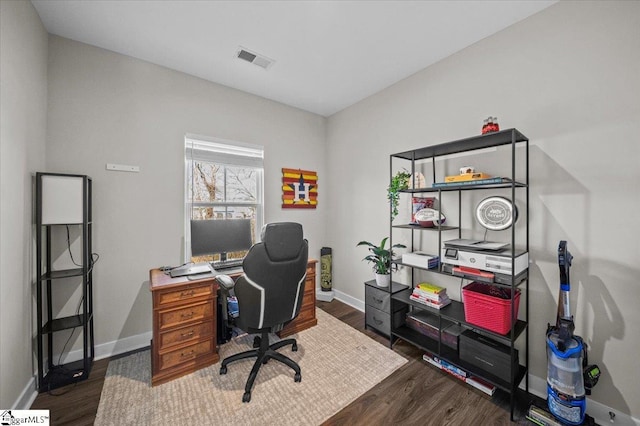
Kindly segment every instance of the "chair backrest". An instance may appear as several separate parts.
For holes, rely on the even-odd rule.
[[[296,222],[269,223],[262,228],[262,241],[252,246],[245,258],[243,264],[244,274],[236,281],[234,292],[237,297],[240,314],[237,322],[239,327],[245,330],[254,329],[272,328],[290,321],[298,315],[303,298],[308,257],[308,243],[303,237],[302,226]]]

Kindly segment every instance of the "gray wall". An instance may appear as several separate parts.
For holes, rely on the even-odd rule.
[[[0,6],[0,122],[0,266],[0,353],[0,407],[9,408],[26,402],[18,399],[30,393],[26,388],[32,375],[32,331],[31,312],[34,272],[32,218],[32,174],[44,167],[45,146],[47,88],[47,35],[31,2],[1,1]]]
[[[164,265],[179,265],[183,259],[184,199],[184,136],[189,133],[261,145],[265,147],[265,218],[268,222],[288,220],[301,222],[310,245],[310,257],[319,258],[319,249],[324,243],[324,212],[326,208],[325,121],[322,117],[119,54],[52,35],[49,40],[49,90],[47,144],[47,167],[49,171],[88,174],[93,178],[94,202],[94,251],[100,255],[94,274],[95,331],[98,356],[121,352],[136,346],[148,345],[151,326],[151,297],[148,287],[149,269]],[[319,204],[317,209],[300,211],[281,209],[282,167],[299,168],[318,171],[319,180]],[[106,163],[140,166],[140,173],[113,172],[105,170]]]
[[[555,321],[559,277],[556,252],[559,240],[566,239],[574,258],[572,272],[572,307],[577,320],[576,331],[590,344],[590,358],[603,369],[602,379],[590,398],[640,419],[640,382],[633,366],[640,349],[639,271],[638,263],[640,226],[636,216],[640,203],[639,181],[640,135],[640,2],[561,2],[414,75],[329,118],[327,132],[330,197],[328,203],[332,206],[328,218],[329,245],[334,247],[334,289],[359,300],[364,300],[363,282],[372,278],[371,269],[361,260],[366,251],[354,248],[359,240],[378,241],[389,232],[386,190],[388,180],[389,154],[479,134],[483,118],[497,114],[502,128],[516,127],[531,139],[531,208],[530,351],[531,373],[539,378],[533,382],[542,390],[546,376],[545,335],[546,323]],[[452,292],[458,292],[459,281],[448,280]],[[339,191],[346,183],[354,190]],[[478,229],[475,238],[484,236]]]

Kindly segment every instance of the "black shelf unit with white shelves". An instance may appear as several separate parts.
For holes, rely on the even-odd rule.
[[[437,218],[443,210],[450,212],[445,223],[428,228],[410,223],[397,223],[390,208],[390,247],[398,242],[405,244],[409,251],[436,252],[440,259],[438,266],[432,269],[406,264],[399,257],[393,261],[400,269],[391,276],[396,289],[405,286],[400,291],[387,289],[390,299],[389,312],[427,313],[437,318],[438,338],[426,335],[408,326],[405,320],[392,315],[389,319],[390,327],[389,339],[391,348],[396,339],[402,339],[479,378],[510,394],[510,416],[514,419],[515,394],[522,380],[528,393],[529,337],[529,290],[528,267],[521,271],[516,270],[516,256],[529,252],[529,139],[514,128],[390,155],[390,181],[399,169],[410,172],[412,181],[411,189],[401,190],[400,206],[405,201],[410,202],[412,197],[436,197]],[[496,236],[508,245],[503,254],[511,263],[510,273],[494,274],[498,278],[485,278],[465,270],[460,271],[443,262],[443,246],[445,241],[464,238],[471,239],[482,231],[474,226],[474,198],[497,195],[508,200],[514,207],[519,201],[517,224],[502,230],[491,230],[491,237]],[[439,309],[430,307],[409,298],[419,281],[427,281],[453,291],[473,281],[488,282],[499,288],[509,289],[511,317],[515,317],[515,295],[518,290],[521,300],[518,318],[506,334],[500,334],[467,321],[463,300],[451,300],[450,304]],[[508,371],[497,375],[468,361],[455,349],[443,343],[443,329],[445,324],[453,324],[505,346],[509,357]],[[458,184],[440,185],[446,175],[453,175],[454,165],[463,166],[463,161],[472,162],[476,159],[492,168],[486,171],[495,175],[503,172],[502,179],[488,183],[465,182]],[[426,187],[417,188],[415,175],[424,171]],[[486,240],[486,230],[481,240]]]
[[[37,388],[39,392],[47,392],[66,385],[88,379],[93,364],[94,354],[93,275],[94,255],[92,251],[92,179],[85,175],[37,172],[35,177],[36,263],[36,296],[37,322],[36,326],[37,376]],[[61,364],[63,352],[71,346],[74,335],[81,339],[81,348],[76,351],[78,359]],[[65,305],[75,306],[75,312],[69,312]],[[59,352],[54,354],[54,345]],[[76,335],[76,329],[81,333]]]

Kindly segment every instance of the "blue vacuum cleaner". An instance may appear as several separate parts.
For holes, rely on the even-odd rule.
[[[573,257],[568,250],[566,241],[560,241],[558,251],[558,260],[560,271],[560,290],[556,322],[555,326],[548,325],[546,338],[547,346],[548,369],[547,378],[547,406],[552,415],[562,423],[573,425],[584,424],[586,410],[586,396],[597,382],[600,374],[599,368],[595,365],[588,365],[586,345],[581,337],[574,335],[575,324],[570,307],[570,265]]]

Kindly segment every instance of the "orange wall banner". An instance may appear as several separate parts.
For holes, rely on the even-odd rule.
[[[317,205],[317,172],[296,169],[282,168],[283,178],[283,187],[282,208],[310,208],[315,209]]]

